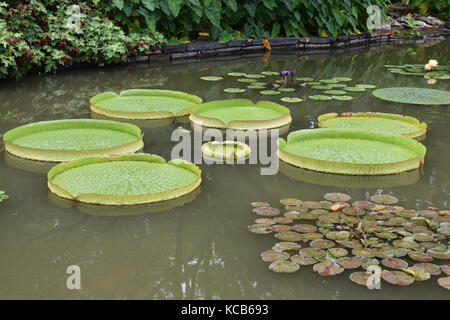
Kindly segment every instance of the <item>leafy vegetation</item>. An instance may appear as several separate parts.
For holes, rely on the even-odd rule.
[[[150,52],[152,46],[159,46],[164,39],[159,32],[149,32],[143,33],[138,30],[127,30],[116,21],[101,13],[95,5],[100,2],[77,1],[80,8],[80,28],[68,28],[67,24],[71,15],[68,6],[74,1],[36,0],[26,1],[0,1],[0,79],[8,76],[19,77],[32,69],[42,70],[49,72],[78,63],[97,64],[106,64],[126,61],[129,57]]]
[[[0,191],[0,202],[2,202],[7,199],[10,197],[6,194],[5,195],[5,191],[1,190]]]
[[[436,16],[443,20],[450,20],[450,0],[402,0],[402,2],[406,4],[410,4],[411,6],[420,8],[419,13],[420,15],[427,16],[431,15],[432,16]]]

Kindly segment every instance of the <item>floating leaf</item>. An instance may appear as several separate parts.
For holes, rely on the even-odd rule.
[[[229,76],[238,77],[242,77],[246,76],[246,73],[236,72],[232,72],[228,73]]]
[[[435,264],[429,263],[417,263],[413,265],[424,269],[428,271],[431,275],[435,275],[436,276],[441,274],[441,270],[439,266]]]
[[[390,195],[375,195],[370,198],[372,202],[384,204],[394,204],[398,202],[398,199]]]
[[[325,79],[319,80],[319,82],[324,83],[331,84],[335,84],[339,82],[339,79],[338,81],[335,77],[334,79]]]
[[[334,247],[335,245],[335,243],[333,241],[325,239],[316,239],[312,241],[311,240],[310,247],[317,248],[322,248],[322,249]]]
[[[394,87],[392,88],[386,88],[374,90],[372,93],[372,95],[378,98],[389,101],[395,102],[412,104],[429,105],[446,105],[450,104],[450,91],[441,90],[433,89],[417,88],[403,87]]]
[[[424,281],[429,279],[430,277],[430,273],[425,269],[417,266],[414,266],[401,270],[413,276],[416,281]]]
[[[425,262],[432,262],[433,260],[433,258],[429,255],[425,253],[419,252],[409,251],[408,254],[408,256],[412,259],[416,261]]]
[[[441,265],[440,267],[442,271],[443,272],[447,275],[450,275],[450,265],[448,264],[444,265]]]
[[[312,257],[306,256],[294,255],[290,258],[292,262],[293,262],[300,265],[310,265],[314,264],[318,262],[318,260]]]
[[[345,95],[339,96],[337,96],[333,95],[332,98],[336,100],[340,100],[345,101],[352,100],[353,98],[353,97]]]
[[[355,248],[352,250],[352,254],[358,257],[370,258],[374,257],[374,253],[372,249],[368,248]]]
[[[354,269],[360,267],[364,261],[364,260],[358,257],[343,257],[338,259],[337,258],[337,263],[341,265],[343,268],[348,269]]]
[[[299,255],[303,257],[312,257],[318,259],[324,258],[326,255],[326,251],[316,248],[306,248],[299,250]]]
[[[304,233],[303,235],[303,239],[308,240],[313,240],[322,239],[323,237],[323,235],[319,233]]]
[[[259,93],[265,95],[277,95],[282,93],[280,91],[272,90],[262,90],[264,91],[260,91]]]
[[[295,231],[303,233],[314,233],[317,231],[317,227],[316,227],[312,225],[306,224],[296,224],[291,227],[292,230]]]
[[[201,80],[210,81],[219,81],[224,79],[222,77],[210,76],[204,76],[200,77]]]
[[[330,89],[330,87],[326,85],[316,85],[311,87],[314,89],[322,90],[326,90]]]
[[[296,80],[298,81],[309,82],[314,81],[314,79],[309,77],[297,77]]]
[[[263,89],[266,87],[263,85],[258,85],[252,84],[246,87],[249,89]]]
[[[274,217],[274,221],[277,223],[284,224],[289,224],[293,222],[293,219],[285,217],[277,217],[275,219]]]
[[[427,254],[428,254],[434,258],[438,259],[442,259],[445,260],[450,259],[450,249],[445,250],[447,251],[442,252],[437,250],[433,248],[434,249],[429,249],[427,250]]]
[[[363,271],[365,272],[354,272],[351,274],[350,275],[350,280],[355,283],[366,286],[368,285],[369,278],[373,275],[371,272],[367,272]]]
[[[298,271],[300,267],[299,264],[297,264],[291,261],[273,261],[269,266],[269,270],[279,273],[292,273]]]
[[[370,259],[366,259],[361,265],[361,267],[365,270],[367,270],[369,266],[374,265],[378,265],[380,264],[379,260],[378,260],[375,258],[368,258]]]
[[[228,88],[224,89],[224,92],[231,93],[241,93],[246,92],[246,90],[242,88]]]
[[[249,83],[254,82],[254,79],[250,78],[240,78],[236,80],[239,82]]]
[[[254,207],[270,207],[270,204],[266,202],[253,202],[250,204]]]
[[[271,230],[275,232],[286,232],[291,230],[291,226],[287,225],[274,225],[270,227]]]
[[[261,257],[263,261],[267,262],[280,261],[289,259],[290,255],[288,253],[271,250],[268,250],[261,253]]]
[[[301,245],[297,243],[293,242],[277,242],[272,248],[272,250],[279,252],[284,252],[284,251],[288,252],[297,251],[300,249],[301,249]]]
[[[265,218],[257,218],[259,219],[255,219],[255,223],[261,225],[273,225],[277,222],[273,219]]]
[[[274,236],[278,239],[283,241],[287,241],[294,242],[302,240],[303,238],[302,234],[295,232],[290,231],[286,232],[276,233]]]
[[[440,286],[448,290],[450,290],[450,276],[448,277],[444,277],[438,278],[438,280],[437,281]]]
[[[296,90],[293,88],[279,88],[278,90],[282,92],[293,92]]]
[[[345,95],[346,93],[345,91],[339,90],[328,90],[324,91],[325,94],[336,95]]]
[[[372,89],[377,87],[375,85],[365,84],[357,84],[356,87],[358,87],[366,89]]]
[[[281,74],[279,72],[271,71],[264,71],[260,73],[263,75],[269,76],[273,75],[277,75]]]
[[[267,234],[272,233],[272,232],[271,228],[266,225],[261,225],[257,224],[255,225],[247,226],[247,230],[253,233],[258,234]]]
[[[362,92],[366,90],[366,89],[359,87],[347,87],[345,88],[342,89],[349,92]]]
[[[342,248],[329,248],[328,250],[333,256],[337,257],[337,258],[346,256],[348,255],[348,251],[346,249]]]
[[[281,101],[289,103],[293,103],[302,102],[303,100],[299,98],[293,97],[284,97],[280,99]]]
[[[252,79],[258,79],[265,78],[265,75],[259,74],[246,74],[245,77]]]
[[[324,276],[331,276],[339,274],[343,272],[345,270],[339,264],[332,262],[328,261],[324,261],[316,264],[313,267],[313,271],[317,272],[319,275]]]
[[[264,216],[275,216],[280,214],[280,210],[276,208],[268,207],[256,207],[258,208],[254,208],[253,211],[254,212],[259,215]]]
[[[402,271],[390,271],[384,270],[382,273],[382,279],[390,283],[395,285],[406,286],[412,284],[414,281],[414,277]]]
[[[381,261],[381,262],[384,266],[391,267],[389,268],[401,270],[408,267],[408,263],[404,260],[397,258],[386,258]]]
[[[333,202],[345,202],[350,200],[352,198],[349,195],[341,193],[328,193],[324,195],[324,197],[325,199]]]
[[[333,79],[340,82],[347,82],[352,80],[351,78],[347,77],[334,77]]]
[[[280,200],[280,203],[284,205],[294,206],[298,205],[302,205],[303,202],[301,200],[293,198],[285,198]]]

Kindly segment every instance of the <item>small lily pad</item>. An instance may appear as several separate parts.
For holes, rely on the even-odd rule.
[[[274,217],[274,221],[277,223],[282,224],[289,224],[293,222],[293,219],[285,217],[277,217],[275,219]]]
[[[293,103],[302,102],[303,100],[299,98],[293,97],[284,97],[280,99],[281,101],[289,103]]]
[[[355,248],[352,250],[352,254],[358,257],[369,258],[371,258],[375,256],[373,250],[369,248]]]
[[[255,224],[264,225],[268,226],[271,225],[273,225],[277,222],[273,219],[267,218],[257,218],[259,219],[255,219]]]
[[[326,251],[316,248],[306,248],[299,250],[299,255],[303,257],[312,257],[317,259],[324,258],[326,255]]]
[[[409,251],[408,254],[408,256],[412,259],[416,261],[425,262],[431,262],[433,261],[433,257],[425,253],[412,251]]]
[[[382,273],[382,279],[390,283],[395,285],[406,286],[412,284],[414,281],[414,277],[402,271],[390,271],[384,270]]]
[[[344,88],[347,86],[344,84],[337,83],[331,83],[333,84],[328,84],[326,85],[330,88]]]
[[[253,202],[250,204],[254,207],[270,207],[270,204],[266,202]]]
[[[323,237],[323,235],[319,233],[303,233],[303,239],[308,240],[313,240],[322,239]]]
[[[429,249],[427,250],[427,254],[428,254],[434,258],[439,259],[445,260],[450,259],[450,249],[448,249],[444,252],[441,252],[434,249]]]
[[[314,81],[314,79],[309,77],[297,77],[296,80],[299,81],[309,82]]]
[[[245,77],[253,79],[256,79],[265,78],[265,75],[261,74],[246,74]]]
[[[275,232],[287,232],[291,230],[291,226],[287,225],[279,224],[281,225],[274,225],[270,227],[271,230]]]
[[[346,240],[338,240],[337,242],[342,245],[348,248],[353,249],[358,248],[362,248],[362,245],[360,241],[353,239],[348,239]]]
[[[318,262],[318,260],[312,257],[307,256],[295,255],[294,255],[290,258],[292,262],[293,262],[300,265],[312,265]]]
[[[333,79],[338,81],[341,82],[347,82],[352,80],[351,78],[347,77],[334,77]]]
[[[446,277],[442,277],[440,279],[439,277],[437,281],[440,286],[448,290],[450,290],[450,276]]]
[[[314,89],[323,90],[329,90],[330,88],[329,86],[325,85],[316,85],[311,87]]]
[[[404,260],[397,258],[386,258],[381,261],[381,263],[385,266],[394,269],[402,270],[403,269],[408,267],[408,263]]]
[[[269,270],[279,273],[292,273],[298,271],[300,267],[299,264],[297,264],[291,261],[273,261],[269,266]]]
[[[294,225],[290,228],[294,231],[304,233],[314,233],[317,231],[317,227],[312,225],[306,224],[298,224]]]
[[[325,79],[319,80],[319,82],[324,83],[334,84],[339,82],[339,79],[338,81],[335,77],[334,79]]]
[[[370,198],[372,202],[384,204],[394,204],[398,202],[398,199],[390,195],[375,195]]]
[[[255,81],[254,79],[250,78],[240,78],[236,80],[239,82],[250,83]]]
[[[357,84],[356,87],[358,87],[366,89],[372,89],[377,87],[375,85],[365,84]]]
[[[339,96],[334,96],[333,94],[332,98],[336,100],[348,101],[353,99],[353,97],[345,95]]]
[[[324,197],[325,199],[332,202],[345,202],[350,200],[352,198],[349,195],[341,193],[328,193],[324,195]]]
[[[343,268],[348,269],[354,269],[360,267],[364,261],[364,260],[358,257],[343,257],[338,259],[337,258],[337,263],[341,265]]]
[[[252,84],[246,87],[249,89],[263,89],[266,87],[263,85],[258,85]]]
[[[441,271],[442,265],[441,268],[437,265],[432,263],[417,263],[413,265],[422,268],[426,270],[432,275],[436,276],[441,274]]]
[[[440,267],[443,273],[447,274],[445,275],[450,275],[450,264],[444,264],[446,265],[441,265]]]
[[[348,255],[348,251],[346,249],[342,248],[329,248],[328,251],[334,256],[338,258],[347,256]]]
[[[290,255],[289,254],[285,252],[281,252],[272,250],[269,250],[262,252],[261,255],[262,260],[266,262],[281,261],[289,259]]]
[[[352,206],[363,210],[373,210],[375,208],[375,204],[371,202],[367,201],[356,201],[352,203]]]
[[[226,75],[230,76],[237,77],[242,77],[246,76],[246,73],[236,72],[231,72]]]
[[[283,214],[284,216],[285,217],[295,220],[301,219],[301,215],[302,213],[294,211],[288,211],[290,212],[286,212]]]
[[[317,272],[319,275],[324,276],[331,276],[339,274],[343,272],[345,270],[339,264],[329,261],[326,261],[315,264],[313,267],[313,271]]]
[[[262,90],[264,91],[260,91],[259,93],[265,95],[276,95],[281,94],[281,92],[276,90]]]
[[[326,248],[330,248],[335,246],[335,244],[333,241],[325,239],[316,239],[312,241],[311,240],[310,247],[317,248],[325,249]]]
[[[364,271],[360,272],[354,272],[351,274],[350,275],[350,280],[355,283],[366,286],[368,285],[369,278],[373,275],[371,272],[367,272]]]
[[[416,281],[424,281],[429,279],[430,277],[430,273],[425,269],[417,266],[414,266],[401,270],[413,276]]]
[[[324,91],[325,94],[336,95],[345,95],[346,93],[346,91],[340,90],[328,90]]]
[[[277,75],[281,74],[279,72],[271,71],[264,71],[260,73],[263,75],[269,76],[272,75]]]
[[[267,234],[272,233],[272,231],[269,226],[265,225],[254,224],[256,225],[247,226],[247,230],[253,233],[258,234]]]
[[[246,92],[246,90],[242,88],[228,88],[224,89],[224,92],[229,93],[241,93]]]
[[[284,241],[295,242],[300,241],[304,238],[303,237],[300,233],[290,231],[286,232],[276,233],[274,236],[278,239]]]
[[[302,205],[303,202],[301,200],[293,198],[284,198],[280,200],[280,203],[284,205],[294,206],[298,205]]]
[[[293,92],[296,90],[293,88],[279,88],[278,90],[282,92]]]
[[[280,214],[280,210],[276,208],[268,207],[256,207],[258,208],[254,208],[253,211],[254,212],[259,215],[264,216],[275,216]]]
[[[277,242],[272,248],[272,250],[279,252],[287,252],[298,251],[300,248],[301,250],[301,245],[297,243],[293,242]]]
[[[375,233],[376,236],[383,239],[387,239],[391,240],[392,239],[396,239],[397,237],[398,236],[394,233],[387,231],[383,232],[379,232]]]
[[[201,80],[210,81],[219,81],[224,79],[222,77],[214,76],[204,76],[200,77]]]
[[[361,267],[365,270],[367,270],[369,266],[374,265],[379,265],[380,263],[378,259],[374,258],[368,258],[370,259],[366,259],[361,265]]]
[[[366,89],[359,87],[347,87],[345,88],[342,89],[349,92],[362,92],[366,90]]]

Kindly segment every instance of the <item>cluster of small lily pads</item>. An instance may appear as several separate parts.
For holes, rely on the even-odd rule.
[[[353,79],[346,77],[335,77],[331,79],[322,79],[317,81],[312,78],[308,77],[302,77],[295,80],[305,82],[309,86],[314,89],[323,90],[323,94],[319,95],[315,95],[309,96],[310,99],[317,100],[351,100],[354,98],[348,95],[349,93],[354,92],[362,92],[367,90],[365,89],[372,89],[376,87],[376,86],[369,84],[358,84],[354,86],[349,86],[347,83]]]
[[[4,202],[3,201],[9,198],[9,196],[4,192],[6,191],[0,190],[0,202]]]
[[[436,80],[450,80],[450,66],[443,66],[439,65],[435,66],[432,70],[428,70],[424,68],[423,64],[405,64],[403,65],[384,65],[384,67],[388,69],[391,73],[403,75],[414,76],[420,76],[424,77],[428,79],[427,84],[432,84],[436,83]]]
[[[308,98],[315,100],[350,100],[354,98],[348,95],[351,92],[361,92],[366,90],[375,88],[376,86],[368,84],[360,84],[353,86],[348,86],[342,82],[350,82],[353,79],[346,77],[336,77],[331,79],[315,80],[309,77],[296,77],[297,86],[310,87],[314,89],[324,90],[323,95],[312,95]],[[247,89],[260,89],[260,94],[267,95],[278,95],[282,93],[295,92],[295,88],[283,86],[284,81],[280,79],[275,80],[270,84],[274,87],[271,89],[267,89],[268,83],[261,80],[268,76],[279,76],[280,72],[269,71],[265,71],[260,74],[250,74],[239,72],[229,72],[227,76],[236,77],[238,82],[248,83]],[[293,103],[304,101],[300,98],[296,97],[282,97],[280,100],[284,102]],[[223,92],[232,93],[243,93],[248,90],[243,88],[226,88]],[[218,81],[223,80],[223,77],[209,76],[205,76],[200,79],[208,81]]]
[[[439,285],[450,290],[450,264],[446,263],[450,258],[449,238],[450,234],[450,211],[430,207],[425,210],[409,210],[397,205],[398,199],[390,195],[373,195],[369,201],[355,201],[350,204],[351,196],[341,193],[326,193],[323,201],[304,201],[292,198],[281,199],[280,203],[286,208],[284,213],[265,202],[252,202],[253,212],[261,217],[255,219],[254,224],[247,226],[247,230],[256,234],[274,234],[275,238],[281,241],[274,244],[272,248],[261,253],[262,261],[270,262],[269,269],[274,272],[291,273],[298,271],[302,266],[313,265],[313,270],[322,276],[332,276],[342,273],[346,269],[361,268],[365,271],[357,271],[350,274],[351,281],[361,285],[367,285],[369,278],[374,274],[369,266],[379,266],[380,276],[385,281],[395,285],[405,286],[417,281],[425,281],[433,276],[446,275],[437,279]],[[436,264],[437,260],[447,264]]]

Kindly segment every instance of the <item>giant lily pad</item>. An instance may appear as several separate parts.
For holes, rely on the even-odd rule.
[[[408,87],[394,87],[392,88],[386,88],[374,90],[372,93],[375,97],[385,100],[395,102],[412,104],[429,105],[450,105],[450,91],[439,90],[435,89],[416,88]]]
[[[130,119],[158,119],[176,117],[189,115],[193,107],[202,103],[202,99],[200,97],[183,92],[167,90],[139,89],[132,89],[123,91],[118,95],[113,92],[107,92],[99,94],[90,99],[91,110],[95,113],[110,117]]]
[[[288,136],[287,141],[281,138],[278,141],[280,159],[292,165],[312,170],[324,172],[357,175],[373,175],[398,173],[418,168],[423,164],[426,148],[421,144],[409,138],[387,134],[371,132],[364,130],[340,129],[330,129],[308,129],[291,132]]]
[[[201,184],[201,170],[193,164],[186,161],[177,159],[167,162],[159,156],[146,154],[137,154],[111,157],[97,157],[83,158],[66,163],[62,163],[52,168],[48,173],[48,186],[50,191],[61,197],[87,203],[110,205],[123,205],[149,203],[176,198],[193,191]]]
[[[340,114],[334,113],[322,114],[318,119],[318,126],[324,128],[336,128],[361,129],[376,132],[381,132],[405,136],[411,138],[417,138],[425,135],[427,128],[426,124],[412,117],[394,114],[371,112],[349,112]]]
[[[45,121],[28,124],[11,130],[5,133],[3,137],[6,151],[16,156],[34,160],[58,162],[63,161],[67,161],[79,158],[91,156],[104,156],[112,154],[122,154],[136,152],[143,147],[142,134],[140,129],[136,126],[131,124],[114,121],[104,120],[80,119],[74,119],[72,120],[65,120]]]
[[[279,104],[267,101],[261,101],[255,104],[251,101],[246,99],[235,99],[233,100],[227,100],[213,101],[202,104],[192,109],[190,119],[193,123],[207,127],[213,127],[223,129],[269,129],[282,127],[290,124],[291,118],[289,109]]]

